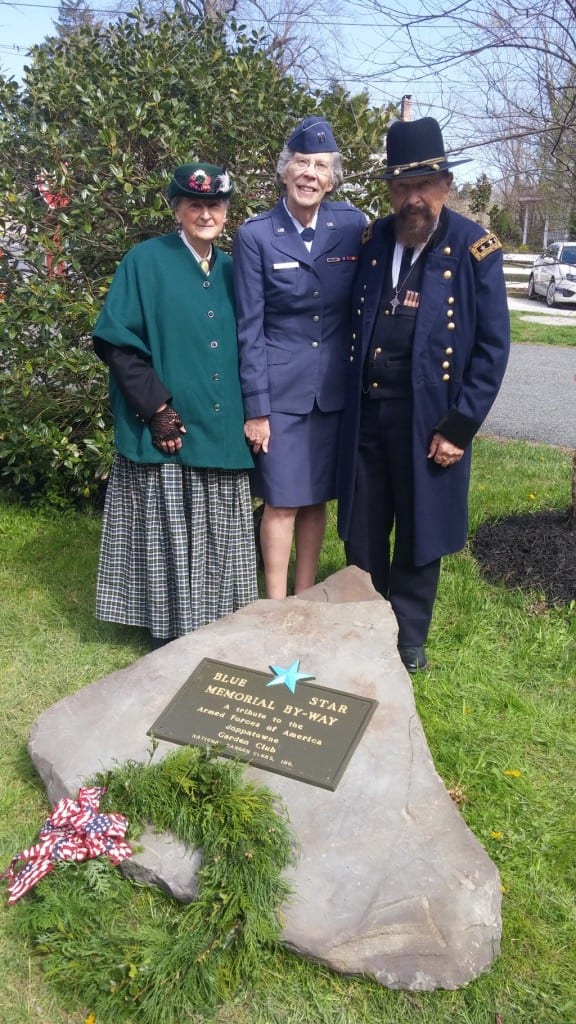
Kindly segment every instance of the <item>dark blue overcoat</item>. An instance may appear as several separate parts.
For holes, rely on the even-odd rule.
[[[493,235],[488,235],[481,226],[454,212],[444,209],[433,246],[426,256],[413,342],[412,363],[413,411],[413,450],[415,565],[422,565],[463,548],[467,536],[471,441],[489,411],[501,385],[509,353],[509,321],[501,247]],[[339,531],[342,538],[347,539],[354,491],[362,390],[362,372],[394,246],[393,216],[376,221],[365,233],[354,290],[352,336],[349,358],[348,398],[344,416],[339,477]],[[432,434],[444,426],[450,439],[466,448],[462,460],[446,469],[426,458]]]
[[[324,413],[343,409],[346,397],[350,299],[362,234],[367,220],[360,210],[345,202],[323,202],[319,208],[313,248],[309,254],[281,199],[275,207],[245,222],[236,233],[233,249],[241,382],[246,418],[267,416],[272,412],[305,414],[311,411],[315,402]]]

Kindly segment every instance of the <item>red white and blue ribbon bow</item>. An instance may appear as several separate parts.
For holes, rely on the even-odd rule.
[[[53,869],[56,863],[61,860],[82,861],[105,854],[114,865],[132,855],[132,849],[124,840],[129,821],[124,816],[114,813],[99,813],[99,803],[106,790],[102,787],[86,787],[79,790],[77,801],[70,798],[62,798],[56,805],[39,832],[39,840],[35,845],[23,850],[13,858],[7,870],[0,877],[10,879],[8,905],[13,904],[32,888]],[[19,862],[28,862],[18,870]]]

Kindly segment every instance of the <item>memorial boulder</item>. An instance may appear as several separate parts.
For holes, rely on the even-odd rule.
[[[397,654],[395,619],[388,604],[376,594],[366,573],[348,567],[299,597],[278,601],[261,600],[228,617],[184,637],[58,702],[37,718],[28,748],[52,802],[75,794],[83,782],[125,760],[148,761],[151,742],[149,732],[204,658],[246,667],[275,681],[262,714],[299,706],[302,715],[287,719],[305,727],[293,733],[324,740],[348,695],[371,707],[355,744],[329,782],[331,787],[275,771],[273,742],[269,769],[250,766],[245,771],[254,781],[275,791],[284,803],[298,847],[298,859],[288,878],[294,894],[283,911],[283,940],[288,948],[343,973],[369,975],[387,987],[425,990],[460,987],[488,968],[500,950],[500,880],[495,866],[463,820],[436,771],[415,706],[411,681]],[[199,854],[164,836],[143,837],[144,852],[125,865],[131,875],[161,884],[183,901],[194,899]],[[343,695],[322,722],[309,716],[307,681],[293,676],[313,676],[314,684]],[[244,727],[248,745],[265,726]],[[161,757],[175,746],[161,739],[154,757]],[[292,746],[314,747],[314,743],[287,737]],[[281,674],[292,668],[294,674],[285,681]]]

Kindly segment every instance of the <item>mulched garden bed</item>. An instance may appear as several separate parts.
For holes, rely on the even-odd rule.
[[[565,512],[545,511],[512,516],[503,519],[486,521],[480,525],[471,543],[471,551],[480,564],[483,574],[490,583],[503,583],[508,586],[539,591],[549,606],[570,604],[576,597],[576,525],[571,521],[570,510]]]

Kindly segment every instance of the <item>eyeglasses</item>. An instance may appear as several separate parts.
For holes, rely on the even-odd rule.
[[[314,170],[320,176],[330,176],[332,169],[331,162],[324,159],[314,159],[303,156],[295,156],[292,160],[292,165],[298,173],[302,173],[308,170]]]

